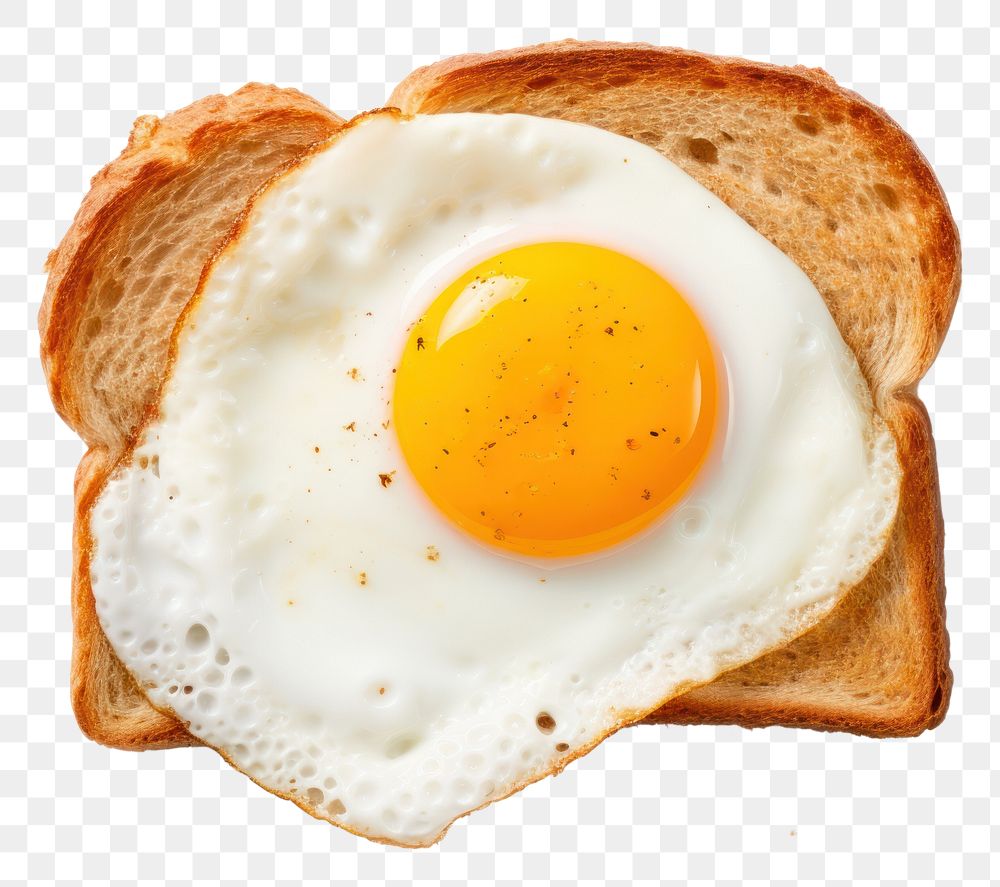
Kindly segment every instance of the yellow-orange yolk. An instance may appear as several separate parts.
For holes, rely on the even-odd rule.
[[[437,508],[473,537],[512,552],[545,557],[580,555],[620,543],[659,518],[688,488],[708,454],[717,415],[718,387],[710,340],[695,313],[669,282],[638,261],[609,249],[577,243],[542,243],[511,249],[468,270],[443,291],[411,330],[397,372],[393,405],[395,430],[410,470]]]

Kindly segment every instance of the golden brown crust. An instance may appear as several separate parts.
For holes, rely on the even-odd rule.
[[[671,702],[654,719],[680,723],[790,724],[879,735],[910,735],[937,723],[946,709],[951,684],[944,627],[940,508],[929,423],[912,390],[935,356],[953,309],[959,279],[957,235],[935,178],[910,140],[880,111],[815,70],[785,68],[651,47],[567,42],[484,56],[462,56],[415,72],[394,92],[392,102],[407,111],[512,110],[582,119],[651,143],[726,201],[794,258],[816,282],[856,353],[900,446],[906,472],[901,513],[889,552],[872,575],[818,628],[784,648]],[[164,371],[166,342],[206,260],[218,250],[253,190],[304,148],[334,131],[341,121],[301,94],[253,85],[228,98],[212,97],[159,121],[140,117],[124,155],[99,174],[70,231],[50,261],[51,274],[40,318],[44,364],[57,409],[94,447],[82,463],[78,480],[74,573],[73,703],[84,732],[105,744],[136,749],[195,743],[174,718],[155,710],[114,655],[96,619],[87,565],[86,511],[138,423]],[[838,267],[835,281],[819,281],[820,261],[782,236],[789,219],[827,211],[827,205],[760,199],[768,191],[729,170],[727,144],[701,146],[679,118],[673,128],[665,128],[661,96],[647,96],[654,83],[661,93],[694,93],[702,102],[725,93],[749,115],[765,105],[808,104],[793,127],[802,140],[813,127],[849,127],[854,141],[877,159],[886,175],[865,190],[879,231],[896,237],[899,215],[918,217],[921,249],[906,259],[912,276],[894,293],[891,288],[894,256],[877,256],[863,268]],[[188,243],[174,253],[181,273],[156,324],[129,319],[144,347],[163,350],[140,361],[139,378],[112,367],[110,386],[89,354],[120,353],[122,341],[82,329],[94,317],[108,317],[108,306],[95,298],[93,277],[114,255],[114,246],[148,234],[132,206],[147,193],[190,174],[217,175],[225,149],[269,132],[280,147],[249,164],[255,178],[246,194],[213,207],[215,240],[196,264]],[[850,660],[859,670],[888,651],[907,660],[884,676],[885,702],[872,675],[842,682],[837,667]],[[759,145],[761,175],[788,165],[787,150]],[[624,89],[648,103],[610,119]],[[879,302],[853,284],[861,277],[891,296]],[[887,631],[893,613],[906,613],[905,633]],[[834,233],[821,230],[811,235],[822,243]],[[137,285],[125,274],[122,294]],[[113,236],[132,223],[128,238]]]
[[[912,140],[883,112],[817,69],[788,68],[655,46],[566,42],[482,55],[459,56],[413,72],[394,92],[390,102],[411,113],[463,111],[520,112],[587,122],[649,143],[715,193],[801,266],[817,286],[858,358],[880,410],[896,436],[905,473],[900,512],[886,556],[822,624],[800,639],[667,704],[651,721],[684,723],[786,724],[875,735],[911,735],[938,724],[946,711],[951,685],[943,603],[943,536],[933,443],[926,414],[914,391],[941,346],[956,301],[961,273],[957,232],[938,182]]]

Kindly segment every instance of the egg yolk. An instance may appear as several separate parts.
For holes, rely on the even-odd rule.
[[[670,283],[638,261],[606,248],[576,243],[541,243],[512,249],[479,264],[455,280],[436,299],[411,330],[397,369],[393,406],[396,433],[410,470],[437,508],[472,537],[510,552],[543,557],[578,556],[618,544],[654,522],[687,490],[708,455],[716,419],[718,396],[716,371],[708,336],[694,312]]]

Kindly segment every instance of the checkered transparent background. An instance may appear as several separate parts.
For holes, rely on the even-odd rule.
[[[691,2],[504,3],[306,2],[66,2],[5,0],[0,6],[0,749],[0,879],[76,882],[344,882],[697,882],[982,883],[1000,872],[991,848],[1000,848],[1000,714],[1000,603],[991,601],[991,575],[1000,575],[998,498],[1000,413],[999,310],[992,302],[1000,276],[1000,110],[999,5],[986,2]],[[362,842],[274,799],[203,749],[133,754],[111,751],[82,739],[68,699],[70,530],[73,473],[82,445],[52,412],[39,363],[36,316],[44,285],[42,261],[65,230],[91,175],[122,148],[135,115],[162,112],[251,79],[301,87],[343,114],[378,105],[411,68],[453,53],[507,47],[568,36],[649,41],[788,63],[817,64],[890,111],[918,141],[943,182],[963,234],[965,275],[962,297],[946,346],[922,389],[936,429],[947,532],[948,609],[956,687],[949,716],[939,729],[914,740],[881,741],[804,731],[645,727],[622,732],[564,773],[457,824],[440,847],[416,853]]]

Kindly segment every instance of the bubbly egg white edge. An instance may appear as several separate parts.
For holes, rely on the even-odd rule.
[[[352,831],[410,846],[436,841],[454,818],[559,768],[617,727],[642,716],[683,687],[707,681],[809,627],[868,571],[894,518],[899,480],[894,444],[824,303],[800,269],[706,190],[649,148],[588,126],[516,116],[444,115],[407,121],[376,114],[280,180],[259,198],[240,237],[216,263],[178,341],[176,362],[163,394],[160,419],[102,493],[91,514],[91,578],[102,625],[117,653],[158,707],[174,712],[194,733],[267,788]],[[431,299],[460,272],[504,248],[544,239],[593,242],[631,254],[672,280],[706,324],[728,380],[727,432],[686,501],[642,538],[603,557],[562,567],[505,559],[468,541],[433,512],[407,473],[386,420],[393,367],[412,323]],[[317,593],[283,609],[251,570],[233,570],[233,551],[292,587]],[[835,496],[852,479],[861,485],[830,514],[799,500],[811,481],[830,485],[818,498]],[[333,658],[311,647],[349,603],[354,621],[338,638],[344,654]],[[364,647],[375,629],[400,660],[388,670]],[[325,529],[335,525],[343,564],[324,550]],[[545,734],[532,721],[538,710],[552,714],[557,727]],[[340,471],[299,451],[315,438],[320,450]],[[797,550],[797,574],[781,574],[782,552]],[[239,539],[225,539],[227,520],[245,512]],[[510,664],[486,678],[474,657]],[[292,540],[288,558],[267,547],[282,533]],[[268,478],[279,455],[295,480]],[[829,459],[830,439],[846,430],[847,444]],[[388,490],[373,481],[385,469],[398,472]],[[330,514],[330,502],[351,502],[351,515]],[[620,589],[625,558],[634,588]],[[477,582],[472,601],[453,592]],[[767,433],[776,423],[789,433],[776,441]],[[435,619],[467,638],[444,635]],[[292,393],[302,408],[287,414]],[[432,543],[441,560],[426,560]]]

